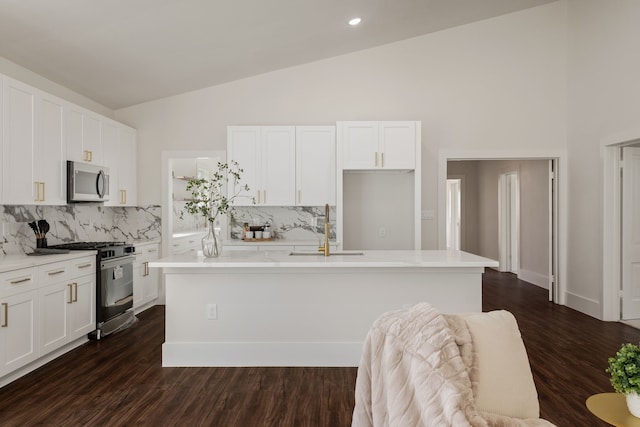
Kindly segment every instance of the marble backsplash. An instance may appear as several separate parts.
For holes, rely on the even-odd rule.
[[[247,207],[236,207],[230,226],[230,239],[242,239],[243,223],[249,223],[249,225],[263,225],[269,221],[275,239],[316,241],[324,236],[324,224],[325,206],[318,206],[258,207],[251,206]],[[335,207],[331,206],[329,215],[331,227],[329,239],[335,240],[335,220],[336,214]]]
[[[156,205],[144,207],[106,207],[100,204],[71,204],[64,206],[6,205],[0,205],[2,216],[2,228],[1,253],[8,254],[15,254],[31,252],[35,246],[35,236],[33,231],[29,226],[29,222],[44,219],[50,224],[50,230],[47,234],[47,241],[49,245],[78,241],[117,241],[134,242],[138,240],[149,240],[161,238],[161,207]]]
[[[251,225],[263,225],[268,222],[275,239],[280,240],[314,241],[324,237],[324,206],[312,207],[305,206],[265,207],[250,206],[234,208],[233,218],[230,225],[229,238],[234,239],[241,239],[243,235],[243,225],[246,221]],[[172,229],[173,233],[200,231],[206,230],[206,222],[200,217],[194,217],[188,214],[180,215],[184,203],[174,202],[172,215],[173,219]],[[330,221],[331,227],[330,238],[335,240],[335,207],[330,207]]]

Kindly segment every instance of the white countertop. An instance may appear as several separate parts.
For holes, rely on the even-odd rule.
[[[96,256],[96,250],[73,250],[66,254],[38,255],[29,256],[24,254],[8,255],[0,256],[0,273],[19,269],[32,267],[74,259],[90,256]]]
[[[437,268],[454,267],[498,267],[497,261],[460,251],[432,250],[417,251],[411,250],[390,251],[362,251],[363,255],[341,255],[337,254],[325,257],[318,252],[306,252],[314,255],[290,255],[290,251],[232,251],[224,252],[217,258],[196,257],[192,254],[178,254],[150,262],[149,266],[153,268],[267,268],[271,267],[304,268],[368,267],[432,267]],[[359,252],[357,251],[340,251],[344,252]]]
[[[319,240],[290,240],[280,239],[265,241],[248,241],[237,239],[228,239],[222,241],[222,246],[257,246],[255,245],[264,246],[319,246]],[[330,245],[337,245],[337,241],[329,241]]]

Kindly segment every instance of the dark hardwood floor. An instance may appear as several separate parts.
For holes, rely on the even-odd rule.
[[[50,425],[55,426],[243,426],[349,426],[354,402],[355,368],[161,368],[161,347],[164,337],[164,309],[159,305],[139,315],[140,321],[131,328],[101,341],[88,343],[5,387],[0,390],[0,426]],[[602,322],[565,307],[547,302],[546,291],[506,274],[489,271],[484,275],[483,310],[507,309],[516,315],[530,359],[539,397],[542,416],[559,426],[606,426],[587,411],[584,402],[591,394],[612,390],[605,372],[607,358],[617,350],[622,342],[640,342],[640,330],[616,322]]]

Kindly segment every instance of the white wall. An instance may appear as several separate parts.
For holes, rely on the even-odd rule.
[[[603,187],[603,164],[601,147],[604,141],[611,140],[613,135],[630,132],[639,129],[640,107],[640,85],[637,80],[640,67],[640,51],[637,44],[640,39],[640,3],[636,0],[568,0],[568,122],[569,198],[568,263],[567,304],[577,309],[597,317],[602,317],[602,275],[603,241],[602,237]]]
[[[376,172],[346,172],[343,176],[344,211],[343,226],[344,250],[410,250],[414,248],[415,239],[414,224],[414,199],[415,194],[414,190],[415,176],[413,172],[380,171]],[[384,229],[381,236],[380,229]]]
[[[566,76],[566,6],[563,1],[368,50],[257,76],[116,111],[116,117],[138,129],[139,147],[139,201],[142,205],[161,201],[160,164],[161,150],[224,150],[226,145],[226,126],[237,124],[332,124],[339,120],[422,120],[422,210],[437,210],[437,183],[438,153],[440,149],[499,150],[533,147],[555,149],[565,147]],[[423,249],[437,248],[437,219],[423,221]]]
[[[0,73],[21,81],[46,92],[73,103],[108,117],[114,118],[114,111],[82,95],[43,77],[0,56]]]

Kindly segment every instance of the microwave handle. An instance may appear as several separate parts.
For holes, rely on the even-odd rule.
[[[106,190],[106,184],[107,186],[106,179],[106,175],[103,170],[100,170],[97,176],[96,188],[99,197],[102,198],[104,197]]]

